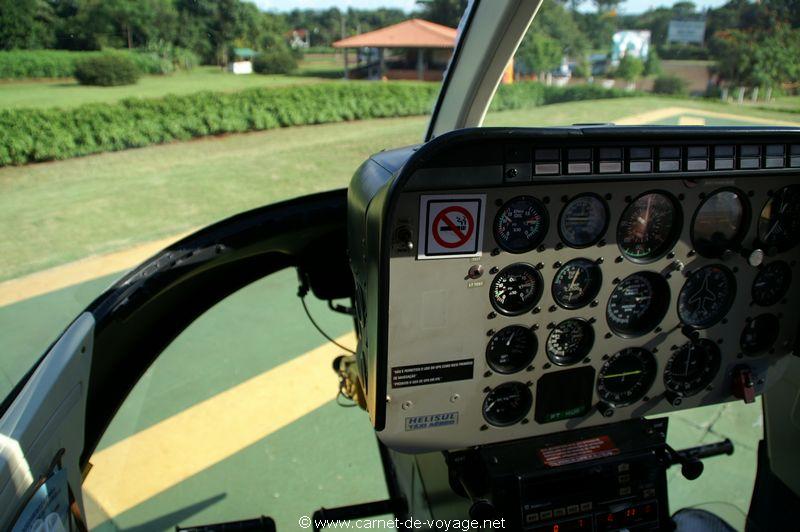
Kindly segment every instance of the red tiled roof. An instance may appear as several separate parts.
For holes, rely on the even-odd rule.
[[[366,33],[346,38],[333,43],[334,48],[356,48],[363,47],[386,48],[454,48],[457,33],[456,29],[420,19],[412,19],[397,24]]]

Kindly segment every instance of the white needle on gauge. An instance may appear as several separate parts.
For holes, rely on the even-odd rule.
[[[516,334],[517,331],[515,329],[510,335],[506,343],[506,347],[508,347],[510,346],[513,339]]]

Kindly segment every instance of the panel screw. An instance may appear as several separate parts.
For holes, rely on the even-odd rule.
[[[506,177],[510,179],[517,177],[519,171],[515,168],[509,168],[506,172]]]

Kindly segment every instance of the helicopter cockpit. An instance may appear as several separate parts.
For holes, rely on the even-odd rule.
[[[668,413],[762,396],[766,424],[748,522],[750,530],[795,528],[800,476],[796,450],[800,437],[800,366],[798,362],[800,312],[800,129],[788,127],[700,127],[581,124],[564,127],[481,127],[503,72],[541,5],[539,0],[474,0],[462,18],[457,44],[423,143],[376,153],[357,169],[348,189],[316,194],[250,211],[207,227],[168,247],[118,281],[70,325],[2,405],[0,527],[7,528],[56,462],[66,472],[76,530],[82,530],[80,485],[99,440],[127,395],[160,353],[192,322],[226,296],[275,271],[296,267],[302,291],[327,301],[349,299],[357,344],[356,353],[335,359],[342,393],[366,411],[377,437],[389,499],[344,507],[318,509],[309,527],[325,522],[391,514],[398,529],[418,529],[413,520],[458,519],[476,523],[473,528],[519,530],[728,530],[710,514],[670,513],[666,473],[674,465],[689,482],[703,474],[702,458],[735,453],[730,439],[679,450],[667,445]],[[181,529],[186,530],[275,530],[269,518]]]

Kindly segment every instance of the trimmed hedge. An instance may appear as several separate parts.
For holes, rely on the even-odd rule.
[[[211,135],[262,130],[283,127],[369,119],[429,114],[439,89],[438,84],[406,82],[383,83],[369,82],[335,83],[252,89],[234,93],[218,93],[206,92],[155,99],[129,99],[111,104],[90,104],[71,109],[17,109],[0,111],[0,166],[61,159]],[[501,87],[492,104],[494,110],[520,109],[560,101],[600,98],[629,97],[631,92],[602,89],[598,86],[546,87],[537,83],[528,82]]]
[[[105,51],[76,51],[54,50],[14,50],[12,51],[0,51],[0,79],[53,78],[65,78],[74,76],[76,63],[83,59],[99,57],[109,53],[118,54],[128,58],[135,63],[141,73],[148,74],[161,74],[168,73],[174,70],[172,62],[159,56],[155,53],[123,50]]]
[[[120,86],[133,84],[137,82],[141,74],[135,63],[125,56],[118,54],[107,54],[99,56],[80,59],[76,64],[75,77],[81,85],[103,86]]]
[[[254,58],[252,63],[254,72],[261,74],[289,74],[293,72],[297,69],[298,64],[297,60],[290,49],[279,49],[270,50],[260,53]]]
[[[684,95],[688,94],[688,82],[680,77],[673,75],[665,75],[657,77],[654,81],[653,93],[659,94],[676,95]]]

